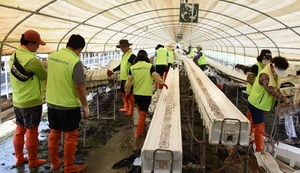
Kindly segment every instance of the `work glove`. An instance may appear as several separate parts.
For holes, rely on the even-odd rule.
[[[168,88],[168,86],[166,84],[162,84],[162,86],[166,88],[167,90]]]
[[[83,111],[83,117],[81,118],[86,119],[88,118],[90,114],[90,110],[88,105],[86,106],[84,106],[83,109],[84,113]]]
[[[291,102],[292,101],[288,98],[285,98],[287,99],[283,102],[286,104],[290,104]]]
[[[112,75],[113,73],[113,71],[108,69],[107,71],[107,75],[108,77]]]

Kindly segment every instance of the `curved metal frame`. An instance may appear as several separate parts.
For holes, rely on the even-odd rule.
[[[31,16],[35,14],[42,15],[49,17],[67,21],[77,23],[79,24],[72,28],[71,28],[61,39],[58,43],[58,45],[57,49],[59,49],[59,46],[62,41],[71,31],[75,29],[79,26],[82,25],[86,25],[94,27],[101,28],[102,30],[96,33],[87,43],[87,45],[90,43],[93,38],[104,30],[111,30],[116,32],[117,33],[121,33],[125,28],[121,29],[121,31],[113,30],[114,29],[109,29],[109,27],[128,18],[142,14],[143,14],[156,11],[167,10],[171,10],[178,9],[180,8],[171,8],[157,9],[135,14],[119,20],[105,27],[96,26],[92,25],[86,24],[86,22],[95,17],[111,10],[123,6],[133,3],[139,2],[140,0],[129,2],[115,6],[112,8],[102,11],[99,13],[90,17],[84,21],[80,22],[74,21],[67,19],[61,18],[54,16],[46,15],[48,14],[39,13],[40,10],[46,7],[55,2],[55,0],[53,0],[34,11],[29,11],[25,9],[21,9],[16,7],[11,7],[3,5],[0,6],[7,8],[10,8],[22,11],[30,12],[30,15],[29,15],[18,23],[6,36],[2,42],[3,44],[2,44],[0,49],[2,54],[3,45],[5,41],[7,38],[11,33],[19,24],[23,22]],[[220,0],[220,2],[233,4],[238,6],[242,8],[246,8],[269,18],[284,26],[283,30],[284,29],[288,29],[290,30],[297,35],[300,36],[300,34],[293,29],[293,27],[290,27],[273,17],[267,14],[260,11],[241,4],[234,2],[233,2],[226,0]],[[207,10],[202,10],[200,9],[199,11],[216,14],[217,15],[221,15],[239,22],[257,31],[257,33],[261,33],[262,34],[272,42],[277,49],[278,53],[280,53],[279,47],[277,45],[265,32],[269,32],[267,31],[261,31],[258,29],[242,21],[232,17],[219,13]],[[243,32],[240,32],[242,36],[247,36],[248,38],[249,39],[248,35],[250,35],[249,33],[246,35],[242,33]],[[110,41],[109,40],[113,37],[107,40],[105,44]],[[251,40],[253,44],[255,42],[254,41],[250,39]],[[219,22],[219,23],[220,23],[227,25],[221,22]],[[258,46],[255,43],[256,47]],[[88,50],[86,47],[86,51]],[[140,20],[139,22],[136,23],[140,23]],[[105,51],[105,47],[104,50],[102,51]],[[130,35],[132,34],[131,32]]]

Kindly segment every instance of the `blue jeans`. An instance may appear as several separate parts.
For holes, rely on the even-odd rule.
[[[255,125],[256,124],[264,123],[264,111],[257,108],[250,103],[248,101],[248,108],[250,111],[252,115],[252,119]]]

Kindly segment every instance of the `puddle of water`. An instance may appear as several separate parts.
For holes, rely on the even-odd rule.
[[[21,166],[15,167],[15,158],[13,144],[13,136],[12,136],[1,142],[0,143],[0,173],[17,173],[35,173],[42,172],[46,173],[51,172],[51,168],[47,171],[48,166],[44,167],[45,166],[38,167],[40,168],[29,169],[27,164]],[[47,118],[48,117],[44,117],[39,126],[39,140],[45,140],[47,136],[40,132],[43,130],[48,129]],[[24,153],[26,155],[27,155],[27,151],[25,148]],[[48,162],[49,165],[50,167],[50,162]]]

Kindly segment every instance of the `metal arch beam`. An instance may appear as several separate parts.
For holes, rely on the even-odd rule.
[[[237,19],[220,13],[212,12],[212,13],[224,16],[225,17],[227,17],[242,23],[245,25],[250,27],[266,36],[276,47],[278,51],[279,51],[278,47],[273,40],[266,35],[262,32],[261,32],[257,29],[253,27],[252,27],[246,23]],[[231,28],[240,33],[248,39],[256,46],[258,54],[259,54],[259,51],[256,43],[245,34],[242,32],[221,22],[217,22]],[[141,13],[135,14],[134,16],[150,12],[156,11],[160,11],[160,9],[156,9],[158,10],[152,10]],[[114,23],[107,27],[107,28],[113,25],[118,22],[123,20],[124,19],[120,19],[120,20]],[[161,9],[164,10],[170,10],[175,8],[168,8],[166,9]],[[126,27],[119,31],[121,32],[129,27]],[[204,10],[198,10],[200,11],[204,11],[210,13],[210,11]],[[96,34],[96,35],[103,31],[101,30]],[[243,48],[244,50],[244,57],[245,55],[245,48]],[[153,18],[149,19],[145,20],[153,20]],[[157,17],[155,18],[161,18],[161,16]],[[133,17],[131,16],[129,17],[125,17],[128,18]],[[135,24],[140,22],[141,21],[134,23]],[[132,33],[128,34],[126,35],[131,35]],[[109,39],[108,39],[106,43],[105,44],[107,43]],[[176,16],[178,15],[174,15],[172,16]],[[215,20],[210,19],[213,21]],[[233,36],[232,36],[233,38],[235,37]],[[95,35],[92,37],[93,38]],[[105,52],[105,47],[104,50]],[[169,15],[168,17],[170,17]],[[207,20],[209,20],[208,18]]]
[[[160,29],[155,29],[159,27],[160,28],[162,28],[160,25],[158,26],[150,28],[153,30],[154,28],[154,32],[158,35],[160,34],[157,34],[161,32]],[[150,34],[154,33],[152,32],[150,33],[144,33],[145,36],[137,38],[135,39],[138,40],[140,39],[140,41],[138,41],[138,44],[143,44],[139,42],[141,42],[141,39],[142,41],[144,37],[149,35]],[[172,28],[168,26],[172,26],[172,24],[167,24],[169,25],[164,25],[163,29],[164,28]],[[168,42],[171,42],[171,40],[168,40]],[[167,26],[169,27],[166,27]],[[160,41],[161,43],[161,40]]]
[[[225,0],[221,0],[221,2],[231,3],[237,5],[256,11],[269,17],[270,17],[270,16],[264,13],[262,13],[257,10],[250,8],[246,6]],[[71,20],[56,17],[54,16],[47,15],[45,14],[39,13],[37,14],[46,16],[50,17],[55,18],[62,20],[69,21]],[[79,25],[78,26],[83,24],[85,25],[92,26],[98,28],[103,28],[98,26],[93,25],[89,25],[83,22],[72,21],[70,22],[79,23]],[[263,33],[265,32],[259,31],[259,30],[255,28],[256,31],[263,34],[269,39],[274,43],[272,39],[271,39],[266,35]],[[230,19],[236,20],[240,22],[241,22],[247,26],[248,26],[252,27],[246,23],[236,19],[237,18],[232,18]],[[102,13],[101,14],[114,8],[118,8],[117,7],[116,5],[115,7],[111,8],[101,12]],[[226,16],[222,14],[210,11],[207,11],[209,13],[214,13],[216,14]],[[157,9],[155,10],[151,10],[154,11],[167,10],[165,9]],[[294,30],[289,27],[285,26],[290,29],[294,32],[297,33]],[[275,20],[277,22],[281,22],[277,20],[271,17],[271,18]],[[279,52],[278,46],[275,44],[278,51]],[[179,9],[177,8],[168,8],[171,9]],[[105,29],[110,30],[112,29],[105,28]],[[124,5],[125,4],[121,4],[120,6]],[[205,11],[206,10],[199,10],[201,11]],[[112,31],[116,31],[117,32],[116,30],[112,30]],[[29,10],[25,10],[23,11],[27,11]],[[86,21],[89,20],[88,18]],[[136,1],[135,1],[133,2],[138,2]],[[145,12],[144,12],[142,13],[147,13]],[[141,0],[137,0],[139,1]],[[131,1],[130,3],[132,3]],[[18,10],[20,10],[19,8]],[[99,15],[100,13],[99,14],[96,15]],[[95,14],[94,16],[96,16]],[[227,15],[226,17],[228,17]]]
[[[53,0],[37,9],[37,10],[28,15],[21,20],[12,28],[10,30],[3,39],[2,42],[0,49],[0,61],[2,61],[2,52],[5,42],[10,34],[22,23],[32,16],[32,15],[36,15],[34,14],[39,13],[40,10],[55,2],[57,0]],[[0,82],[1,80],[1,74],[0,76]],[[1,123],[1,117],[0,119],[0,125]],[[1,94],[1,89],[0,91],[0,96]],[[6,96],[8,99],[8,94]],[[1,108],[0,110],[0,115],[1,113]],[[0,102],[1,104],[1,100]]]
[[[234,52],[236,52],[235,49],[235,47],[232,42],[225,38],[224,39],[229,42],[232,46],[234,50]],[[225,46],[227,50],[227,54],[228,52],[228,47],[226,43],[225,45],[225,42],[221,40],[220,40]],[[215,32],[212,33],[214,33],[222,37],[219,33]],[[205,32],[206,35],[210,32]],[[210,36],[205,36],[210,38],[212,38]],[[195,31],[198,32],[200,33],[200,31]],[[222,50],[222,47],[220,44],[221,48]],[[208,40],[211,41],[211,39]],[[207,30],[206,28],[205,30]],[[218,42],[217,40],[216,42]],[[202,33],[201,34],[202,36]],[[223,50],[222,51],[223,53]]]
[[[83,22],[71,21],[67,19],[59,18],[58,18],[54,16],[47,15],[45,14],[40,13],[38,14],[50,17],[55,18],[62,20],[70,21],[71,22],[78,23],[78,25],[76,27],[78,27],[78,26],[83,24],[86,25],[99,28],[102,28],[102,30],[106,29],[108,30],[112,30],[107,28],[109,27],[107,27],[105,28],[97,26],[91,25],[89,25]],[[251,26],[247,24],[234,18],[232,18],[230,19],[236,20],[240,22],[241,22],[247,26]],[[108,10],[102,11],[104,12],[98,13],[97,15],[93,15],[96,16],[110,10],[109,8]],[[148,12],[156,11],[160,11],[161,9],[156,9],[157,10],[147,11]],[[223,15],[220,13],[219,13],[211,12],[219,15]],[[59,44],[62,40],[67,34],[60,40]],[[92,17],[86,20],[87,21],[92,18],[94,17]],[[263,33],[256,29],[254,29],[261,33]],[[112,31],[118,32],[120,31],[113,30]],[[139,14],[143,14],[147,12],[144,12],[143,13],[139,13]],[[265,36],[271,40],[268,36],[265,35]],[[113,7],[115,8],[120,7],[118,6]],[[74,28],[69,31],[70,33],[70,31],[75,29],[75,27]],[[163,9],[161,10],[169,10],[167,9]],[[211,11],[205,11],[209,13]],[[121,6],[126,4],[124,4],[120,5]],[[175,9],[173,8],[168,8],[171,9]],[[124,19],[119,20],[118,22],[122,20]],[[274,43],[273,40],[272,42]],[[113,9],[112,7],[111,9]],[[223,16],[225,16],[224,14]],[[226,17],[228,17],[227,15]]]
[[[252,26],[243,21],[237,19],[224,14],[210,11],[206,10],[201,10],[201,9],[198,11],[204,11],[208,13],[212,13],[226,17],[232,19],[241,23],[257,31],[257,32],[262,34],[267,38],[274,44],[278,51],[279,53],[279,49],[276,43],[268,36],[263,32]],[[140,13],[138,13],[134,15],[128,16],[125,18],[119,20],[106,27],[107,28],[125,19],[129,19],[128,18],[142,14],[148,13],[149,12],[165,10],[179,9],[177,8],[165,8],[163,9],[159,9],[151,10]],[[98,32],[98,33],[93,36],[93,37],[100,33],[101,31]],[[259,51],[258,49],[258,53],[259,55]],[[241,35],[246,35],[244,34],[243,34]],[[107,39],[107,41],[106,44],[108,41]],[[221,21],[220,23],[222,23]],[[105,51],[105,48],[104,49]]]
[[[158,10],[149,10],[151,11],[147,11],[145,12],[139,13],[129,16],[123,18],[113,23],[112,23],[99,31],[94,34],[88,42],[89,43],[96,35],[100,34],[103,30],[107,29],[113,25],[115,25],[117,23],[129,18],[134,17],[138,15],[150,12],[156,11]],[[112,37],[111,37],[105,42],[103,52],[105,52],[105,47],[109,39],[110,40],[115,34],[113,35],[112,36]],[[119,33],[125,29],[121,29],[121,30],[117,32],[115,33]],[[169,9],[173,9],[175,8],[171,8]],[[140,1],[142,0],[137,0]],[[86,49],[87,51],[87,46]],[[107,9],[106,11],[108,11]]]
[[[230,38],[234,38],[236,40],[243,46],[243,45],[240,41],[230,34],[214,26],[210,25],[207,26],[211,26],[211,27],[216,29],[227,34],[228,35],[232,37]],[[215,33],[221,37],[221,38],[225,39],[229,42],[230,42],[230,44],[234,47],[234,46],[230,41],[221,35],[215,32],[213,33]],[[136,32],[142,28],[138,28],[138,29],[134,31],[132,32]],[[254,44],[255,45],[256,45],[249,37],[245,37],[247,38],[253,42]],[[166,23],[163,21],[161,22],[156,23],[156,24],[161,23]],[[229,28],[233,29],[235,28],[233,28],[229,26],[228,26]],[[244,57],[245,55],[245,47],[244,49]],[[236,52],[235,49],[236,48],[234,48],[234,52]],[[152,29],[155,27],[150,28]],[[172,21],[168,21],[171,22],[172,22]],[[145,25],[148,26],[150,25]],[[172,20],[174,21],[176,20]],[[205,25],[207,25],[206,23]],[[237,32],[239,32],[238,30]],[[215,40],[217,40],[216,38]]]
[[[250,40],[255,46],[257,49],[259,55],[259,50],[257,45],[251,38],[244,34],[240,31],[233,27],[224,23],[222,23],[218,21],[212,19],[208,19],[203,17],[198,17],[200,18],[211,21],[221,24],[232,29],[241,34],[241,36],[243,36]],[[236,36],[231,36],[234,37]],[[216,28],[215,26],[214,28]],[[219,29],[218,27],[217,29]],[[229,33],[228,35],[230,35]],[[238,40],[237,38],[236,40]]]
[[[70,22],[79,24],[77,26],[77,27],[81,25],[91,26],[92,27],[100,29],[104,29],[116,32],[118,32],[118,30],[115,30],[102,27],[94,25],[84,23],[87,21],[83,22],[80,22],[64,18],[51,15],[45,14],[46,13],[41,13],[36,11],[32,11],[20,8],[15,7],[7,6],[0,4],[1,7],[13,9],[20,11],[22,11],[35,14],[38,15],[45,16],[51,18],[60,20]],[[62,40],[67,34],[58,42],[56,42],[60,44]],[[54,1],[50,1],[54,3],[54,2],[58,0],[52,0]],[[104,11],[100,14],[109,10],[111,10],[109,9]],[[113,7],[116,8],[120,6],[115,6],[117,7]],[[142,0],[138,0],[136,1],[140,1]],[[76,28],[71,29],[73,30]],[[31,16],[30,14],[29,18]],[[59,48],[58,46],[57,49]],[[124,5],[123,3],[122,5]],[[112,9],[114,8],[110,8]],[[97,15],[99,15],[98,13]]]
[[[40,14],[39,11],[48,6],[56,1],[57,0],[53,0],[48,3],[42,6],[36,10],[34,11],[30,11],[23,9],[22,9],[15,7],[8,6],[1,4],[0,5],[2,7],[8,8],[10,9],[14,9],[16,10],[29,12],[31,13],[22,19],[12,28],[10,30],[5,36],[2,41],[2,43],[0,49],[1,53],[0,51],[0,60],[1,62],[2,54],[3,46],[5,43],[8,37],[18,26],[29,18],[33,15],[38,14]]]
[[[220,38],[224,39],[225,39],[231,44],[234,49],[234,54],[236,54],[236,52],[235,45],[225,37],[224,37],[218,33],[217,32],[213,32],[216,34],[220,36]],[[243,47],[244,51],[244,57],[246,54],[245,47],[243,45],[238,39],[235,38],[237,37],[230,37],[233,38],[238,42],[239,42],[242,47]],[[206,24],[204,24],[213,28],[216,28],[217,30],[224,31],[211,25]],[[213,38],[214,40],[218,40],[219,38]],[[231,34],[226,33],[229,35]],[[212,32],[214,31],[209,31]],[[252,41],[251,38],[250,40]],[[227,51],[228,53],[228,48]]]
[[[145,33],[143,37],[136,37],[134,42],[137,42],[137,45],[142,45],[144,42],[141,41],[146,40],[148,39],[144,38],[147,36],[148,38],[150,34],[151,36],[151,33],[147,33],[146,35]],[[164,27],[167,28],[173,28],[171,27]],[[167,26],[171,26],[169,25],[164,25]],[[156,32],[157,35],[159,32]],[[159,42],[161,42],[160,40]],[[150,40],[149,41],[150,43]]]
[[[136,17],[138,15],[152,12],[157,11],[168,10],[172,10],[177,9],[179,8],[166,8],[162,9],[157,9],[153,10],[145,11],[141,13],[133,14],[135,15],[128,16],[117,21],[113,23],[108,26],[107,27],[107,28],[110,27],[115,24],[125,19],[131,18],[132,17]],[[104,30],[102,30],[98,32],[91,38],[93,38],[98,34]],[[105,45],[108,43],[107,42],[113,37],[111,37],[106,41]],[[120,30],[121,31],[122,31],[127,28],[129,27],[126,27]],[[149,18],[151,19],[146,19],[148,20],[152,19],[153,21],[153,18]],[[126,35],[132,35],[132,33],[128,34]],[[176,15],[172,15],[173,16],[178,16]],[[105,46],[104,47],[104,52],[105,50]],[[168,16],[169,18],[171,15]],[[116,35],[115,33],[113,36]],[[156,17],[159,18],[161,17]],[[145,21],[144,19],[143,21]],[[138,21],[137,23],[139,23]],[[134,24],[136,24],[135,22]]]
[[[148,33],[144,34],[146,36],[142,37],[140,37],[136,38],[136,41],[134,41],[138,43],[138,46],[140,44],[141,45],[145,42],[141,42],[147,39],[144,38],[144,37],[149,35],[150,34],[152,33]],[[163,29],[164,28],[173,28],[171,26],[173,25],[171,24],[167,24],[169,25],[164,25]],[[156,31],[156,35],[157,34],[160,32],[157,32],[157,30],[153,30]],[[163,27],[160,26],[156,26],[161,28]],[[154,27],[150,28],[153,29],[154,29]],[[137,41],[138,40],[140,41]]]
[[[259,11],[253,8],[251,8],[248,6],[237,3],[231,1],[225,0],[220,0],[220,1],[232,4],[243,7],[244,8],[246,8],[261,14],[267,17],[272,19],[277,22],[281,24],[287,29],[289,29],[297,35],[300,36],[300,34],[288,26],[282,22],[265,13]]]
[[[227,50],[228,53],[228,48],[224,42],[224,41],[221,40],[217,41],[210,41],[213,39],[209,39],[213,37],[209,36],[209,33],[205,32],[205,34],[201,34],[208,38],[208,41],[212,43],[218,43],[219,46],[216,46],[218,52],[218,47],[222,48],[221,49],[221,52],[225,52],[223,51],[223,47],[219,42],[219,41],[223,43],[225,46]],[[232,44],[228,39],[227,41]],[[234,49],[235,51],[235,48]]]
[[[259,54],[259,50],[257,45],[251,38],[244,34],[240,31],[233,27],[231,27],[231,26],[221,22],[215,20],[202,17],[198,17],[200,18],[204,18],[203,19],[215,22],[221,24],[234,30],[239,33],[243,36],[250,40],[255,46],[257,49],[258,54]],[[178,16],[176,15],[170,15],[166,16],[161,16],[153,18],[149,18],[149,19],[141,21],[144,22],[150,20],[152,20],[156,18],[171,17]],[[147,27],[151,25],[150,24],[148,25],[141,27],[134,31],[126,35],[125,38],[128,35],[133,35],[131,34],[139,30],[145,28],[143,27]],[[124,28],[119,32],[121,32],[126,29],[132,26],[132,25],[130,26],[128,26]],[[133,23],[133,26],[134,25],[141,22],[140,20],[139,22]],[[227,35],[229,35],[233,38],[234,38],[236,37],[230,34]],[[245,47],[244,49],[244,57],[245,55]],[[164,22],[160,22],[158,23],[162,23]],[[145,13],[140,13],[143,14]],[[238,41],[237,38],[236,40]],[[248,24],[247,26],[249,26]],[[216,28],[215,26],[214,28]],[[177,20],[176,21],[177,23]]]
[[[82,22],[77,25],[68,31],[61,39],[57,47],[58,50],[59,48],[59,46],[62,40],[72,31],[81,25],[93,18],[101,14],[116,8],[118,8],[122,6],[124,6],[129,4],[138,2],[139,1],[143,1],[141,0],[134,0],[136,1],[126,2],[126,3],[115,6],[112,8],[106,9],[108,10],[100,11],[102,12],[95,14],[97,15],[94,15]],[[85,51],[86,50],[87,52],[88,43],[89,45],[90,41],[93,37],[91,37],[91,39],[87,42],[86,47]],[[103,27],[101,31],[106,29],[107,31],[108,29],[108,27],[105,27],[104,29]],[[117,30],[116,32],[118,32]]]
[[[127,19],[131,17],[136,16],[142,14],[144,14],[150,12],[157,11],[166,10],[179,9],[177,8],[167,8],[163,9],[160,9],[152,10],[140,13],[127,17],[125,18]],[[118,21],[114,23],[109,26],[107,27],[109,27],[115,24],[116,23],[121,21],[125,19],[124,17],[123,19],[121,19]],[[143,20],[143,22],[149,20],[153,20],[153,18],[149,18],[151,19]],[[128,28],[128,26],[126,27],[119,31],[123,31],[123,30]],[[165,17],[175,16],[178,16],[176,15],[170,15],[168,16]],[[128,35],[132,35],[133,32],[129,33],[131,34],[126,34]],[[159,17],[155,17],[158,18],[162,18],[160,15]],[[137,22],[133,24],[139,23],[141,22]],[[105,44],[110,40],[108,39],[106,43]],[[105,48],[104,46],[104,50],[105,52]],[[141,27],[143,28],[146,26]],[[113,36],[116,35],[115,33]],[[100,30],[99,34],[101,32]],[[148,26],[150,25],[145,25]],[[111,36],[110,39],[112,38]],[[162,16],[164,17],[166,16]],[[177,20],[176,21],[177,23]]]
[[[104,47],[103,52],[105,52],[105,45],[106,45],[108,41],[109,40],[116,35],[117,34],[113,34],[111,37],[110,36],[108,40],[107,38],[107,40],[104,44]],[[147,39],[150,39],[150,37],[147,37]],[[140,35],[138,38],[141,37]],[[152,40],[154,40],[153,37]],[[135,36],[136,36],[136,35],[135,34]],[[123,38],[124,38],[124,37],[123,36]]]
[[[227,15],[225,15],[221,13],[214,12],[206,10],[198,10],[201,11],[206,11],[204,12],[212,13],[226,17],[239,22],[245,25],[246,26],[248,26],[253,29],[257,31],[257,33],[261,33],[262,34],[266,37],[274,44],[278,51],[279,53],[279,48],[275,42],[268,36],[262,31],[261,31],[254,27],[250,25],[245,22],[232,17]],[[258,53],[259,55],[259,50]],[[245,35],[244,33],[243,35]]]
[[[219,47],[221,47],[222,50],[222,47],[221,44],[218,41],[214,41],[217,42],[220,46]],[[144,37],[140,37],[141,39],[140,41],[137,42],[141,42],[144,41],[142,38],[144,38]],[[222,41],[221,42],[225,45],[226,48],[226,44]],[[135,39],[138,40],[139,38]],[[168,25],[165,25],[165,26],[168,26]],[[147,33],[147,36],[149,33]],[[227,51],[228,51],[228,48],[227,48]],[[171,25],[169,25],[170,27]],[[212,38],[211,36],[210,38]],[[229,41],[228,39],[227,41]],[[213,42],[213,43],[215,43]],[[217,46],[218,47],[218,46]]]
[[[222,50],[222,47],[220,43],[217,41],[219,40],[215,41],[216,42],[220,45],[220,46]],[[222,45],[225,45],[225,48],[226,46],[225,41],[224,43],[221,39],[220,41],[224,44]],[[205,33],[206,37],[213,38],[209,36],[207,36],[207,33],[206,35]],[[230,41],[226,39],[228,42],[229,42],[233,45]],[[142,39],[138,42],[140,42],[144,39]],[[208,40],[212,40],[214,39],[210,39]],[[228,53],[228,49],[227,47],[227,51]],[[164,25],[167,26],[169,25]],[[170,24],[169,26],[171,26]],[[138,37],[137,39],[139,39]],[[217,34],[217,33],[216,32],[216,34]]]
[[[214,40],[218,41],[219,39],[220,38],[227,40],[232,46],[234,50],[234,53],[236,53],[236,52],[234,44],[225,37],[224,37],[220,34],[214,31],[209,30],[211,31],[210,32],[211,32],[216,33],[214,34],[221,36],[218,38],[216,38],[214,37],[208,41]],[[208,26],[213,27],[211,28],[216,28],[218,30],[222,32],[224,32],[224,31],[211,25],[205,24]],[[242,47],[243,47],[243,45],[239,40],[234,37],[230,37],[233,38],[238,42],[239,42]],[[200,31],[198,30],[195,32],[193,33],[198,33],[196,32],[200,33]],[[223,42],[225,46],[225,48],[227,44],[226,44]],[[202,30],[207,30],[209,29],[205,29],[205,28]],[[245,48],[244,50],[244,56],[245,54]],[[229,34],[225,32],[226,34],[231,35]],[[209,32],[205,32],[205,33],[209,33]],[[227,48],[227,52],[228,52],[228,48]]]

